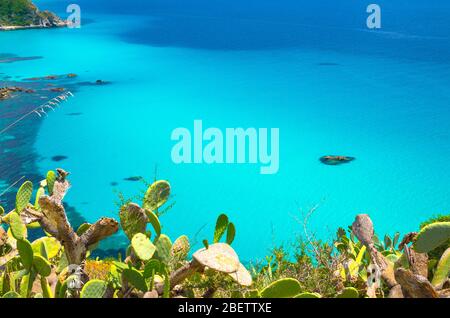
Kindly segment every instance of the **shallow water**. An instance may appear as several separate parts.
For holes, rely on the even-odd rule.
[[[175,1],[132,2],[137,6],[118,12],[113,1],[108,8],[81,1],[83,18],[90,21],[79,30],[33,30],[0,34],[0,53],[12,53],[22,57],[39,56],[44,58],[0,65],[0,72],[22,78],[52,74],[78,73],[77,82],[109,81],[110,85],[78,85],[75,98],[40,123],[36,138],[31,138],[34,156],[25,159],[33,162],[43,177],[47,170],[61,166],[71,172],[72,187],[66,200],[90,223],[102,216],[117,216],[117,190],[131,197],[143,189],[142,183],[123,180],[137,175],[151,181],[155,176],[171,181],[176,204],[162,219],[165,232],[174,239],[181,234],[211,239],[214,223],[218,214],[226,212],[237,227],[236,249],[243,259],[262,257],[268,248],[302,234],[301,212],[320,204],[311,221],[311,230],[322,238],[329,238],[338,226],[348,226],[357,213],[370,213],[380,234],[417,230],[419,222],[435,214],[449,212],[449,159],[450,47],[448,35],[450,6],[442,1],[432,1],[428,7],[401,1],[385,4],[384,27],[379,33],[364,30],[366,14],[364,4],[339,6],[335,4],[302,6],[288,2],[282,9],[270,2],[236,1],[226,7],[223,1],[193,1],[190,7]],[[175,165],[171,160],[171,131],[178,127],[192,128],[194,119],[202,119],[204,127],[275,127],[280,129],[280,171],[274,175],[259,175],[259,165]],[[354,156],[356,160],[346,165],[325,166],[318,159],[327,153]],[[64,1],[42,0],[37,2],[64,13]],[[124,247],[115,240],[108,248]],[[60,161],[51,160],[54,156],[65,157]]]

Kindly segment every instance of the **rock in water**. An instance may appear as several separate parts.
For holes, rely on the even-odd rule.
[[[319,159],[323,164],[330,165],[338,165],[351,162],[352,161],[356,159],[353,157],[346,156],[330,155],[326,155],[328,156],[324,156]]]

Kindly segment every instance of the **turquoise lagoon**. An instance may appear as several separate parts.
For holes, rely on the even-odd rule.
[[[141,176],[150,181],[156,176],[172,183],[174,207],[162,217],[163,231],[173,238],[185,233],[197,239],[211,238],[216,217],[224,211],[237,226],[236,249],[244,260],[262,258],[272,246],[288,242],[304,232],[299,221],[308,209],[319,205],[310,222],[310,230],[323,240],[331,237],[338,226],[349,226],[357,213],[370,213],[379,234],[414,231],[420,222],[433,215],[449,212],[450,150],[450,47],[448,33],[450,23],[443,15],[450,7],[442,1],[435,1],[425,10],[417,4],[418,15],[402,17],[405,2],[399,0],[396,6],[387,4],[381,32],[365,30],[365,5],[347,5],[336,11],[336,4],[325,10],[303,1],[298,19],[294,14],[300,2],[287,2],[285,10],[271,14],[270,1],[261,2],[261,10],[254,12],[255,3],[236,1],[224,11],[224,1],[201,6],[202,1],[193,1],[193,6],[173,1],[150,1],[145,5],[138,1],[137,9],[120,11],[118,6],[106,7],[81,1],[84,24],[81,29],[33,30],[0,34],[0,52],[44,58],[1,65],[0,72],[23,78],[53,74],[77,73],[79,82],[110,81],[109,85],[79,87],[74,98],[39,123],[39,130],[32,144],[39,173],[44,176],[47,170],[62,167],[71,172],[72,187],[66,199],[89,223],[103,216],[118,216],[118,190],[128,196],[139,194],[143,183],[124,181],[128,177]],[[201,119],[205,127],[280,128],[280,169],[276,175],[260,175],[258,165],[175,165],[171,159],[171,132],[178,127],[192,128],[195,119]],[[327,153],[355,156],[357,161],[341,166],[324,166],[318,159]],[[65,1],[35,1],[64,15]],[[123,248],[127,242],[119,236],[107,248]],[[67,156],[66,161],[54,162],[51,158],[57,155]],[[67,116],[75,112],[80,116]]]

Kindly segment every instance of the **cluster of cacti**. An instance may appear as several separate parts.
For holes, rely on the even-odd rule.
[[[450,295],[450,246],[435,259],[426,255],[449,243],[450,235],[450,222],[437,222],[427,225],[418,233],[410,233],[399,243],[400,236],[397,232],[393,237],[385,236],[382,243],[374,234],[372,222],[367,215],[359,215],[348,232],[341,228],[331,249],[339,261],[329,266],[323,263],[307,265],[322,272],[331,272],[336,291],[332,294],[319,288],[308,288],[303,280],[295,275],[295,270],[284,271],[279,260],[274,265],[271,258],[262,269],[252,268],[252,274],[248,271],[231,245],[235,238],[236,232],[235,226],[224,213],[217,218],[211,241],[203,240],[203,246],[191,254],[191,243],[185,234],[172,241],[160,223],[160,210],[169,199],[171,190],[168,181],[156,181],[148,187],[141,204],[128,203],[119,208],[120,226],[130,242],[124,259],[120,256],[115,259],[93,259],[89,256],[101,240],[117,231],[119,223],[112,219],[104,218],[93,224],[84,223],[75,231],[68,222],[62,202],[69,185],[66,172],[58,168],[57,172],[50,171],[35,192],[35,200],[30,204],[34,192],[32,182],[26,182],[18,189],[15,208],[5,215],[4,209],[0,207],[0,249],[0,296],[4,298],[32,297],[57,298],[75,297],[88,298],[106,298],[213,297],[221,289],[220,295],[242,298],[320,298],[325,297],[348,298],[371,297],[446,297]],[[31,243],[28,239],[28,230],[41,227],[45,234]]]
[[[66,178],[68,173],[58,168],[58,173],[49,172],[46,179],[40,182],[40,186],[35,195],[34,205],[30,203],[33,195],[33,184],[28,181],[22,184],[17,193],[15,207],[12,211],[5,215],[3,207],[0,211],[0,223],[8,226],[7,232],[0,226],[0,297],[42,297],[47,298],[72,296],[76,298],[88,279],[83,273],[84,262],[89,255],[89,251],[101,240],[117,231],[117,222],[111,219],[103,218],[93,225],[83,224],[77,231],[73,230],[68,221],[62,202],[64,196],[70,185]],[[31,242],[28,239],[28,229],[40,228],[45,235]]]
[[[448,244],[450,237],[450,222],[437,222],[427,225],[418,233],[410,233],[404,236],[403,240],[397,245],[399,238],[399,234],[395,235],[393,241],[387,235],[382,245],[374,234],[373,224],[368,215],[358,215],[352,226],[352,235],[356,236],[359,241],[355,246],[360,246],[360,251],[364,250],[365,257],[357,257],[354,262],[358,263],[358,268],[356,272],[366,282],[366,292],[368,297],[382,296],[384,291],[392,298],[415,297],[426,297],[433,298],[450,296],[450,283],[449,279],[450,267],[449,255],[450,251]],[[439,259],[431,259],[428,254],[445,244],[447,244],[445,252],[439,255]],[[346,249],[352,250],[355,245],[353,239],[347,240]],[[353,277],[351,272],[346,276],[350,281]]]

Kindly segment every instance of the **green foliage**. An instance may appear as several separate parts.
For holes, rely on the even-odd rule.
[[[153,244],[148,238],[147,236],[141,233],[136,233],[138,234],[135,234],[131,242],[133,250],[137,257],[143,261],[147,261],[151,259],[156,250],[156,248]]]
[[[450,214],[444,215],[440,214],[432,217],[425,221],[420,224],[420,229],[423,229],[424,227],[433,223],[440,222],[450,222]]]
[[[15,211],[20,214],[27,206],[30,202],[32,196],[33,190],[33,184],[29,181],[25,181],[19,189],[16,196],[16,207]]]
[[[34,12],[36,9],[29,0],[2,0],[0,3],[0,24],[17,25],[27,25],[32,24],[33,20],[29,18],[30,12]]]
[[[162,227],[158,210],[169,198],[170,186],[166,181],[157,181],[147,189],[144,199],[144,208],[130,202],[122,206],[119,213],[122,228],[131,241],[127,251],[127,258],[122,261],[121,255],[116,259],[83,259],[83,266],[71,271],[62,243],[48,233],[31,243],[27,239],[27,227],[23,224],[21,216],[15,211],[2,218],[2,222],[10,227],[7,234],[3,231],[0,243],[0,297],[60,297],[102,298],[111,295],[115,297],[141,297],[147,291],[158,292],[158,297],[182,296],[187,297],[204,297],[208,296],[246,298],[320,298],[324,297],[347,298],[362,298],[367,288],[367,272],[372,260],[364,245],[359,242],[351,232],[340,228],[333,242],[324,242],[308,238],[306,242],[300,238],[291,249],[281,246],[273,249],[264,262],[252,264],[250,274],[229,245],[234,241],[236,229],[225,214],[221,214],[217,220],[211,245],[204,239],[205,248],[194,253],[192,262],[189,256],[191,244],[187,235],[180,235],[173,244],[168,236],[161,233]],[[428,264],[430,276],[437,291],[444,286],[449,274],[450,265],[449,230],[450,221],[440,217],[438,222],[431,222],[423,227],[413,244],[416,250],[434,253]],[[389,267],[409,269],[408,257],[396,248],[401,236],[396,232],[392,237],[387,234],[381,242],[375,235],[374,246],[386,260]],[[29,209],[40,209],[39,204],[29,205],[32,189],[31,183],[25,182],[17,195],[17,211],[23,210],[28,205]],[[170,278],[176,278],[175,272],[182,273],[184,280],[176,285],[181,287],[170,286]],[[76,231],[79,237],[90,228],[91,224],[84,223]],[[376,290],[378,296],[387,295],[389,291],[385,285]],[[55,290],[50,289],[49,281],[54,278],[54,274],[58,275]],[[50,193],[52,173],[47,175],[47,186]],[[42,292],[37,294],[32,290],[39,282]],[[36,197],[44,194],[43,181]],[[152,233],[146,232],[148,223],[152,225]],[[447,248],[446,252],[436,253],[441,248]],[[73,287],[74,282],[79,283],[78,287]]]
[[[283,278],[273,282],[262,290],[260,292],[261,298],[292,298],[301,293],[301,287],[300,283],[296,279],[290,278]]]
[[[107,282],[101,280],[95,279],[87,282],[83,287],[80,294],[80,298],[103,298],[107,288]]]
[[[450,222],[436,222],[426,226],[419,232],[414,243],[414,248],[417,252],[422,253],[427,253],[433,250],[446,242],[450,239]]]

